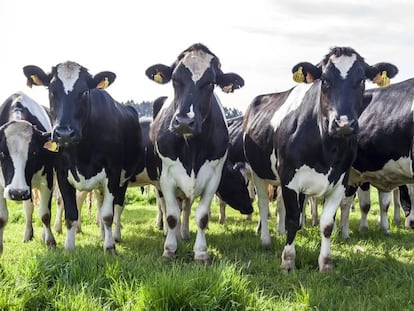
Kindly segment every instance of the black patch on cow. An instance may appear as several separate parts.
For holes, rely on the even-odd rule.
[[[206,213],[205,215],[201,217],[199,223],[200,229],[204,230],[205,229],[206,229],[208,224],[209,218],[209,217]]]
[[[167,222],[170,229],[174,229],[175,228],[177,224],[177,220],[174,216],[170,215],[167,218]]]
[[[333,224],[328,224],[330,225],[327,225],[324,229],[323,233],[326,238],[329,238],[331,236],[333,229]]]

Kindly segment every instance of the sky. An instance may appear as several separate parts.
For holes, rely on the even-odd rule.
[[[117,73],[116,81],[106,90],[118,101],[151,101],[160,96],[172,96],[172,84],[159,85],[145,77],[145,69],[156,63],[171,65],[182,51],[194,43],[202,43],[220,58],[223,72],[235,72],[245,79],[245,87],[230,94],[225,94],[217,86],[216,91],[223,105],[244,111],[256,95],[287,90],[295,85],[292,79],[291,68],[300,61],[308,61],[316,65],[333,46],[351,46],[371,65],[385,60],[399,66],[399,74],[392,82],[398,82],[414,76],[414,22],[413,18],[414,1],[369,0],[248,0],[153,0],[149,1],[109,0],[0,0],[0,102],[16,91],[22,91],[43,105],[49,106],[46,87],[27,88],[22,69],[26,65],[37,65],[47,72],[55,65],[68,60],[74,61],[87,68],[92,75],[107,70]],[[367,83],[367,88],[374,87],[371,83]]]

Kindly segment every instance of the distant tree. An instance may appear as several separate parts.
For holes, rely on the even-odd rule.
[[[243,113],[239,110],[235,108],[222,107],[224,108],[225,115],[227,119],[233,118],[235,117],[243,115],[241,114]]]
[[[128,100],[125,104],[134,106],[135,108],[138,112],[140,117],[144,116],[148,116],[152,117],[153,112],[152,103],[149,101],[144,101],[138,104],[136,103],[132,100]]]

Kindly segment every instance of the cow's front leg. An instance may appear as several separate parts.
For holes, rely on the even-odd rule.
[[[103,227],[104,233],[104,241],[103,245],[104,251],[109,252],[107,253],[115,254],[115,240],[112,233],[112,226],[114,219],[114,197],[109,191],[106,184],[104,188],[103,199],[100,215],[101,215],[101,223]]]
[[[0,196],[0,256],[3,252],[3,237],[4,229],[8,221],[8,211],[6,203],[6,200],[2,197],[4,196]],[[0,192],[3,193],[3,191]]]
[[[163,189],[162,191],[164,196],[166,208],[166,221],[168,228],[166,234],[166,239],[164,245],[164,249],[163,256],[169,258],[175,257],[176,252],[177,248],[177,237],[179,233],[180,213],[180,209],[176,198],[172,189]]]
[[[378,223],[381,230],[382,229],[383,230],[385,234],[389,235],[390,233],[388,218],[388,210],[389,206],[390,206],[392,193],[391,192],[387,192],[379,191],[379,196],[380,214]]]
[[[31,199],[23,201],[23,208],[25,216],[25,229],[23,242],[28,242],[32,240],[33,238],[33,217],[34,205]]]
[[[320,222],[321,246],[319,258],[318,260],[320,272],[328,272],[332,271],[333,267],[332,259],[331,255],[330,238],[334,227],[335,215],[342,199],[345,193],[345,187],[340,183],[331,193],[329,196],[325,197],[325,201],[323,206],[323,210],[321,215]]]
[[[51,230],[51,207],[52,193],[52,189],[47,186],[42,184],[39,188],[40,192],[40,200],[38,213],[43,225],[42,235],[42,239],[45,244],[47,248],[52,248],[52,249],[56,247],[56,243],[55,239]]]
[[[75,239],[76,231],[78,216],[78,211],[76,203],[76,191],[74,187],[68,182],[66,178],[66,174],[58,171],[57,175],[58,179],[59,188],[62,196],[65,212],[65,219],[67,231],[66,236],[64,248],[67,251],[75,251]]]

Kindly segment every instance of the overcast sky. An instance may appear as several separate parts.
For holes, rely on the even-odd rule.
[[[245,87],[232,94],[226,94],[216,87],[216,91],[224,106],[235,107],[243,111],[256,95],[285,90],[295,85],[291,77],[291,68],[300,61],[319,62],[332,46],[352,46],[370,65],[384,60],[399,66],[400,72],[393,82],[397,82],[414,76],[414,18],[414,1],[322,0],[210,0],[206,1],[188,0],[153,0],[149,1],[79,0],[64,1],[52,0],[0,0],[0,102],[16,91],[22,91],[44,105],[48,105],[46,88],[42,87],[27,88],[22,67],[30,64],[39,66],[49,73],[52,66],[67,60],[75,61],[89,69],[91,75],[109,69],[117,74],[117,79],[107,90],[118,101],[133,100],[137,102],[171,94],[172,84],[161,86],[147,79],[144,73],[146,68],[156,63],[171,64],[181,52],[193,43],[201,42],[220,58],[223,72],[236,72],[245,79]]]

